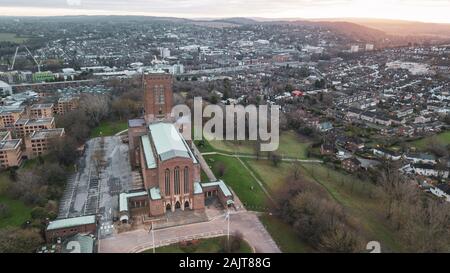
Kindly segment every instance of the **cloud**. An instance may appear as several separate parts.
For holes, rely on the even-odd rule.
[[[70,13],[89,14],[93,12],[108,12],[112,14],[131,14],[135,13],[153,15],[160,15],[184,17],[229,17],[236,16],[259,17],[270,17],[274,18],[287,17],[321,18],[330,17],[370,17],[408,19],[435,21],[450,21],[448,14],[450,14],[450,0],[219,0],[97,0],[0,0],[0,12],[2,7],[13,7],[19,11],[19,15],[29,13],[30,8],[39,9],[41,13],[44,9],[53,10],[52,15],[57,14],[57,8],[61,12]]]

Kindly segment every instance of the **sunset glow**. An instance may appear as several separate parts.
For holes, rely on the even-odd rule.
[[[268,0],[253,0],[241,1],[235,0],[225,1],[203,0],[196,1],[192,0],[132,0],[128,1],[122,0],[69,0],[65,1],[49,0],[38,1],[24,0],[1,0],[0,5],[0,15],[7,16],[45,16],[68,15],[142,15],[165,16],[192,18],[246,17],[285,18],[374,18],[446,23],[450,23],[450,0],[347,0],[282,0],[278,1]]]

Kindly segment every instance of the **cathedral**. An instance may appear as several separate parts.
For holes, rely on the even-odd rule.
[[[192,142],[184,139],[178,127],[174,125],[177,120],[171,114],[173,104],[172,75],[163,73],[150,73],[142,75],[142,84],[144,92],[144,117],[130,120],[128,134],[130,163],[134,170],[140,170],[143,182],[142,189],[120,194],[119,203],[120,221],[126,222],[134,215],[160,216],[178,210],[204,210],[206,198],[217,198],[225,207],[233,205],[233,195],[222,180],[204,183],[200,182],[201,167],[198,159],[193,151]]]

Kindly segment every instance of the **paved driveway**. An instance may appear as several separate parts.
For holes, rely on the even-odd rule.
[[[179,241],[197,238],[206,238],[227,235],[227,222],[224,217],[216,217],[215,219],[208,222],[199,223],[188,225],[157,230],[154,231],[155,243],[156,247],[175,243]],[[244,239],[258,252],[263,253],[278,253],[280,250],[262,224],[254,213],[245,211],[241,211],[230,215],[230,234],[236,231],[240,231],[243,235]],[[153,247],[151,233],[145,230],[137,230],[129,232],[116,234],[108,238],[99,240],[99,252],[106,253],[112,253],[117,252],[121,253],[132,252],[139,252]]]

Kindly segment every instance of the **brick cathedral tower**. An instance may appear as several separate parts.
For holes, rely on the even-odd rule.
[[[164,119],[170,117],[173,104],[173,92],[172,88],[173,80],[172,75],[168,74],[158,73],[156,74],[144,74],[143,77],[144,101],[144,117],[147,124],[158,119]]]

